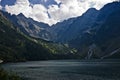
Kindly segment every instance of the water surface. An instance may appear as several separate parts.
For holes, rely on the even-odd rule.
[[[27,62],[15,63],[11,63],[5,64],[4,63],[3,68],[11,72],[17,73],[18,75],[22,77],[26,80],[120,80],[120,61],[118,60],[102,60],[104,61],[96,60],[89,60],[91,61],[83,60],[52,60],[48,61],[37,61]]]

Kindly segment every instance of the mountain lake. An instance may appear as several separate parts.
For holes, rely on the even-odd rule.
[[[45,61],[36,61],[26,62],[14,63],[10,63],[2,64],[2,66],[3,68],[11,73],[11,72],[16,74],[23,78],[25,80],[120,80],[120,60],[47,60]]]

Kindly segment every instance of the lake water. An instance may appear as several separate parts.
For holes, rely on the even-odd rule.
[[[98,60],[92,60],[88,61],[82,60],[52,60],[48,61],[40,61],[26,62],[16,63],[12,63],[2,64],[3,68],[11,72],[17,73],[18,75],[22,77],[26,80],[120,80],[120,61],[116,60],[115,61],[111,60],[100,61]]]

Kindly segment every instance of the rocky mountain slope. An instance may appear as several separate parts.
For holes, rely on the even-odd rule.
[[[54,44],[54,45],[54,47],[49,47],[49,50],[55,53],[61,52],[62,49],[66,54],[67,53],[73,53],[80,56],[78,57],[80,58],[84,58],[88,59],[93,58],[107,58],[109,57],[114,58],[118,56],[119,58],[119,47],[120,49],[119,43],[120,35],[119,37],[120,32],[119,34],[120,11],[120,2],[115,2],[105,5],[102,9],[98,10],[92,8],[88,10],[81,16],[76,18],[72,18],[56,24],[51,26],[51,27],[46,24],[38,22],[35,21],[29,18],[27,18],[22,14],[16,15],[18,16],[12,15],[12,16],[9,14],[5,12],[3,12],[4,16],[5,16],[15,25],[17,30],[22,32],[27,35],[37,38],[39,38],[54,42],[58,42]],[[60,44],[57,48],[59,48],[59,51],[56,47],[59,44],[57,43],[61,43],[65,44],[63,45]],[[42,44],[46,47],[48,47],[48,44],[46,44]],[[49,45],[51,46],[54,43],[50,43]],[[60,47],[62,46],[62,48]],[[69,47],[69,51],[68,49]]]
[[[63,44],[59,44],[43,40],[36,38],[31,37],[26,35],[19,30],[18,27],[14,26],[0,11],[0,60],[3,60],[5,62],[13,61],[14,62],[19,61],[34,60],[38,60],[55,59],[60,59],[71,58],[75,58],[75,54],[70,52],[72,51],[72,49],[71,49],[67,46]]]
[[[58,23],[52,27],[54,28],[50,29],[53,30],[50,32],[54,32],[52,33],[56,34],[55,39],[52,39],[59,42],[67,42],[78,37],[79,35],[79,37],[85,32],[90,29],[93,24],[94,23],[99,12],[100,11],[95,10],[97,9],[91,8],[85,12],[82,16],[75,18],[69,19],[60,23]]]
[[[47,24],[35,21],[33,19],[29,18],[27,18],[21,13],[18,15],[10,15],[9,13],[5,12],[2,11],[3,15],[7,18],[16,26],[17,26],[18,29],[25,34],[36,38],[41,38],[45,40],[49,40],[52,36],[50,34],[47,30],[46,28],[47,28],[50,26]]]
[[[51,41],[60,42],[66,42],[71,40],[79,36],[85,31],[89,29],[93,24],[95,21],[99,11],[95,10],[97,9],[92,8],[85,12],[82,16],[76,18],[72,18],[64,21],[62,22],[60,22],[54,25],[50,26],[46,24],[39,22],[33,20],[29,18],[27,18],[22,14],[16,15],[18,16],[14,15],[11,15],[6,12],[3,12],[4,16],[6,16],[14,25],[18,26],[18,27],[21,32],[25,32],[24,33],[33,37],[39,38]]]
[[[110,58],[108,57],[115,58],[120,58],[119,50],[120,46],[119,38],[120,36],[120,22],[119,24],[120,20],[120,3],[118,2],[112,2],[114,3],[110,3],[104,6],[100,11],[100,13],[99,13],[96,21],[92,27],[89,31],[89,33],[87,32],[82,35],[82,37],[79,37],[75,39],[70,41],[71,46],[76,47],[79,51],[80,53],[84,55],[84,57],[89,58]]]
[[[24,35],[20,33],[20,32],[16,30],[16,27],[15,27],[10,23],[8,19],[4,17],[2,13],[0,13],[0,59],[4,61],[19,61],[30,60],[34,59],[32,60],[39,59],[46,59],[51,56],[49,50],[42,46],[43,45],[38,44],[34,41],[31,40]]]

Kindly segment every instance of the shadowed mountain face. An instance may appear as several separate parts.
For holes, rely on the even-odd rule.
[[[114,12],[108,16],[105,22],[100,28],[97,32],[95,36],[95,40],[98,45],[103,49],[104,53],[105,57],[107,53],[109,55],[111,55],[108,53],[110,53],[114,56],[112,57],[120,58],[120,53],[119,55],[120,49],[120,41],[119,43],[120,39],[120,9]],[[111,57],[112,56],[107,56],[107,57]]]
[[[106,58],[111,57],[113,58],[120,57],[119,52],[120,44],[119,39],[120,41],[120,23],[119,25],[120,19],[120,2],[114,2],[106,5],[100,10],[99,11],[93,8],[92,8],[88,10],[81,16],[76,18],[72,18],[56,24],[50,27],[49,25],[43,23],[37,22],[29,18],[27,18],[22,14],[16,15],[18,16],[12,15],[12,16],[9,14],[5,12],[3,12],[4,16],[6,16],[13,24],[17,26],[17,29],[29,36],[35,37],[51,41],[62,43],[67,43],[71,48],[75,48],[75,52],[84,58],[88,58],[86,59],[93,58]]]
[[[24,33],[20,31],[19,27],[15,26],[0,12],[0,60],[3,60],[5,62],[12,62],[10,61],[14,62],[21,61],[32,60],[32,61],[36,60],[40,60],[57,59],[75,59],[79,56],[77,55],[75,55],[74,52],[70,52],[73,51],[72,48],[68,48],[70,47],[63,44],[59,44],[51,42],[36,38],[34,38],[24,34]],[[21,13],[20,15],[22,15]]]
[[[71,41],[70,42],[71,46],[77,47],[81,53],[82,53],[88,57],[91,55],[91,57],[98,58],[110,58],[108,57],[115,58],[120,58],[120,53],[119,55],[120,49],[120,22],[119,24],[120,20],[120,3],[116,2],[112,3],[106,5],[101,9],[96,21],[90,30],[89,33],[84,33],[80,39],[79,37]],[[92,47],[92,51],[91,49]]]
[[[47,24],[35,21],[34,20],[30,18],[26,18],[22,13],[16,16],[17,15],[11,15],[6,12],[2,12],[4,15],[5,16],[16,26],[17,26],[19,30],[27,35],[38,38],[43,38],[41,39],[49,40],[51,37],[50,32],[47,31],[47,28],[50,26]]]
[[[46,40],[58,42],[66,42],[71,40],[74,39],[79,36],[85,31],[89,29],[90,29],[90,28],[93,24],[95,21],[99,11],[95,10],[97,9],[92,8],[90,9],[85,13],[81,16],[76,18],[73,18],[66,20],[62,22],[60,22],[50,27],[49,25],[39,22],[33,20],[29,18],[27,18],[22,14],[16,15],[18,16],[12,15],[12,16],[6,12],[3,12],[3,13],[10,21],[17,26],[18,26],[19,30],[23,32],[28,35],[29,35],[33,37],[41,38]]]
[[[53,40],[60,42],[67,42],[71,40],[81,36],[82,34],[83,33],[91,28],[91,27],[95,21],[99,11],[95,10],[97,9],[92,8],[85,12],[82,16],[75,18],[69,19],[60,23],[58,23],[52,27],[54,28],[50,29],[53,30],[50,32],[53,32],[52,35],[53,33],[56,34]]]
[[[0,59],[4,61],[5,62],[11,61],[15,62],[18,61],[33,60],[38,60],[51,58],[51,53],[48,49],[44,47],[40,44],[38,44],[30,38],[25,36],[26,35],[22,34],[16,29],[18,27],[14,27],[13,24],[10,23],[8,19],[4,17],[2,13],[0,11]]]

